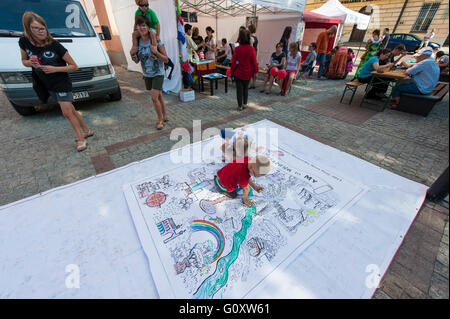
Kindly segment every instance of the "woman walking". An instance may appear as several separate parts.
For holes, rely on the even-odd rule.
[[[164,64],[169,61],[163,42],[152,43],[150,38],[149,27],[145,18],[141,16],[137,16],[135,22],[136,27],[140,35],[139,44],[139,48],[137,58],[134,62],[137,63],[141,62],[146,89],[151,91],[151,96],[158,119],[156,127],[159,130],[163,129],[164,123],[168,121],[166,110],[166,105],[162,93],[164,78]],[[157,59],[152,58],[152,53],[156,58]]]
[[[252,78],[258,71],[255,49],[250,44],[250,32],[247,30],[241,30],[239,36],[239,46],[235,50],[232,58],[231,73],[235,78],[236,82],[236,88],[238,104],[238,111],[241,111],[247,107],[248,97],[248,89],[249,83]]]
[[[87,147],[86,138],[94,134],[87,126],[83,120],[81,115],[76,111],[73,105],[72,83],[67,72],[77,71],[78,67],[66,49],[60,43],[53,39],[47,28],[45,20],[40,16],[33,12],[25,12],[22,19],[24,30],[24,36],[20,38],[19,45],[21,54],[22,64],[26,67],[32,67],[33,86],[37,94],[43,103],[47,103],[49,96],[55,99],[58,103],[64,116],[69,122],[76,135],[77,151],[84,151]]]
[[[250,44],[254,47],[257,59],[258,62],[258,39],[256,35],[256,27],[254,24],[250,24],[252,25],[249,25],[248,29],[250,33]],[[249,88],[251,89],[255,89],[256,87],[256,81],[258,73],[256,73],[253,77]]]
[[[211,60],[215,61],[216,59],[216,41],[213,34],[214,34],[215,31],[209,26],[206,28],[207,36],[205,40],[205,45],[207,49],[205,56],[206,61],[207,60]]]

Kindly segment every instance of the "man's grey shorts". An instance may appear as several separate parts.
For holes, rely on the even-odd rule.
[[[49,91],[50,96],[54,99],[59,102],[73,102],[73,96],[72,92],[57,92]]]

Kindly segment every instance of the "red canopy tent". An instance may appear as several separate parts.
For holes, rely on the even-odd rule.
[[[303,20],[305,23],[307,28],[328,28],[333,25],[338,25],[342,23],[342,20],[337,18],[330,17],[312,12],[307,10],[305,10],[303,16]]]
[[[301,47],[302,60],[305,60],[309,53],[306,48],[308,47],[311,42],[316,42],[317,37],[319,33],[326,29],[328,29],[334,25],[338,27],[342,23],[341,19],[330,17],[305,10],[303,14],[304,30],[302,41],[302,49]],[[332,48],[335,42],[336,34],[330,41],[328,49],[328,53]]]

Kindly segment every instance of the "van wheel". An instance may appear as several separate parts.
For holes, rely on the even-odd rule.
[[[37,113],[34,107],[26,107],[20,106],[12,102],[10,103],[17,112],[18,113],[23,116],[28,116],[33,115]]]
[[[114,93],[110,94],[109,95],[111,101],[120,101],[122,97],[120,86]]]

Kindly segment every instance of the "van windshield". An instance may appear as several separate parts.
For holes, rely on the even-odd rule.
[[[22,35],[23,30],[22,19],[23,14],[27,11],[32,11],[43,17],[46,22],[49,32],[55,37],[92,37],[96,36],[81,5],[78,1],[62,0],[0,0],[0,36],[9,36],[13,37]]]

